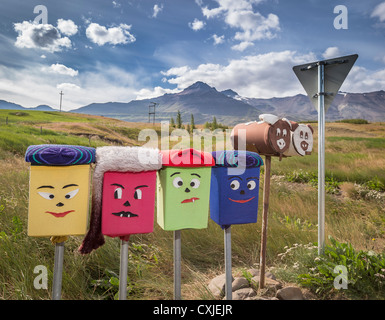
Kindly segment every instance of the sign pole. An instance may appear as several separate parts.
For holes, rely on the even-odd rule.
[[[318,254],[320,255],[324,252],[325,238],[325,106],[324,102],[325,96],[325,66],[323,62],[319,62],[318,65]]]
[[[357,54],[341,57],[295,66],[293,70],[306,92],[312,103],[318,112],[318,255],[324,254],[325,240],[325,114],[332,103],[340,88],[350,71],[358,57]]]
[[[269,200],[270,189],[271,163],[271,156],[265,156],[265,167],[264,180],[264,184],[263,213],[261,239],[260,263],[260,273],[259,288],[264,288],[265,284],[265,277],[266,255],[267,231],[268,216]]]
[[[64,248],[64,242],[60,242],[55,244],[55,253],[54,266],[53,285],[52,296],[52,300],[61,300],[62,277],[63,268]]]
[[[122,239],[121,242],[121,246],[120,265],[119,286],[119,300],[126,300],[127,296],[127,280],[128,260],[128,247],[129,241],[127,240]]]
[[[231,249],[231,225],[225,227],[224,231],[224,235],[225,257],[225,277],[226,281],[225,288],[225,292],[226,300],[232,300],[232,270]]]
[[[174,243],[173,247],[174,255],[174,300],[181,300],[181,230],[175,230],[174,233]]]

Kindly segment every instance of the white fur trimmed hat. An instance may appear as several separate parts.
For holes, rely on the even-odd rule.
[[[133,172],[152,171],[161,169],[162,165],[162,155],[158,149],[141,147],[131,147],[109,146],[96,148],[96,165],[93,176],[92,205],[90,224],[90,228],[79,249],[80,253],[86,254],[99,247],[104,244],[104,238],[101,232],[101,217],[102,197],[103,181],[104,173],[109,171],[126,172]]]

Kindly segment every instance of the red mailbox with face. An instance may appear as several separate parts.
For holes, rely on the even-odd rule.
[[[161,167],[162,157],[158,149],[154,149],[138,147],[101,147],[96,149],[96,166],[93,178],[93,193],[91,219],[89,231],[79,249],[81,253],[86,254],[104,244],[104,235],[126,239],[133,234],[153,232],[155,201],[156,179],[156,173]]]
[[[153,232],[155,194],[156,174],[155,170],[136,173],[137,172],[107,172],[104,174],[103,187],[102,212],[102,234],[112,237],[121,237],[133,234],[144,233],[148,233]]]

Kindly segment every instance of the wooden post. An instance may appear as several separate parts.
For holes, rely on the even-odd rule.
[[[260,263],[260,275],[259,288],[264,288],[265,284],[265,276],[266,254],[267,230],[268,216],[269,200],[270,188],[271,166],[271,156],[265,156],[265,165],[264,170],[265,168],[264,179],[264,188],[263,193],[264,191],[263,204],[263,218],[262,223],[261,240]]]

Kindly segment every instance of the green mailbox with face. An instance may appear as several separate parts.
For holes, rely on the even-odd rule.
[[[162,229],[170,231],[186,229],[202,229],[207,227],[208,220],[211,174],[211,167],[215,165],[214,159],[210,153],[199,151],[191,148],[182,150],[167,150],[161,151],[162,155],[163,168],[157,172],[157,222]]]

